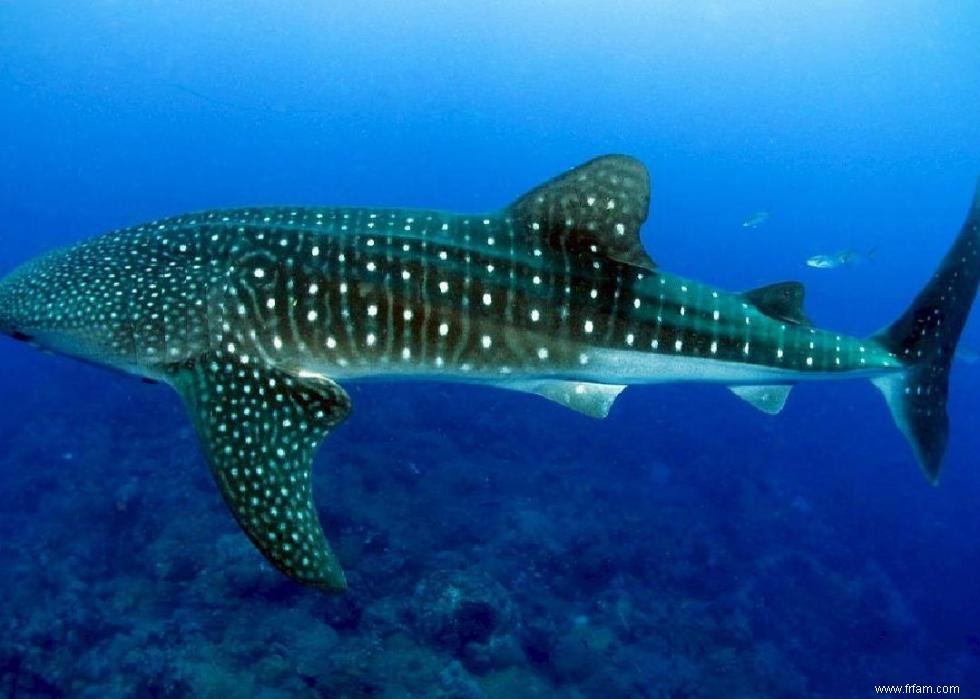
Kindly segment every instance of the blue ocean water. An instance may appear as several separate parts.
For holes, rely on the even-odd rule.
[[[433,383],[350,385],[355,413],[325,444],[316,461],[315,488],[320,514],[348,571],[351,590],[340,598],[297,587],[264,563],[224,510],[179,399],[168,389],[6,341],[0,347],[0,695],[14,697],[722,697],[873,697],[876,685],[956,685],[966,697],[980,688],[979,502],[980,365],[963,360],[954,366],[950,401],[951,439],[939,488],[927,485],[877,393],[864,381],[800,385],[779,417],[763,416],[715,385],[631,387],[600,422],[539,399],[490,389]],[[124,225],[191,210],[266,203],[418,206],[477,211],[498,208],[541,181],[599,154],[622,151],[643,160],[653,175],[653,202],[642,242],[663,268],[735,290],[791,278],[806,283],[808,313],[819,325],[865,336],[895,319],[936,266],[962,222],[980,167],[980,12],[972,3],[593,2],[492,3],[102,2],[0,2],[0,274],[43,251]],[[805,266],[808,256],[874,248],[874,260],[827,271]],[[980,347],[980,323],[971,320],[961,346]],[[740,224],[759,210],[770,217],[755,229]]]

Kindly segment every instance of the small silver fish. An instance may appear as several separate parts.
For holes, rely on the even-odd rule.
[[[760,211],[752,214],[743,221],[741,225],[744,228],[748,228],[753,229],[758,227],[766,222],[770,216],[769,212],[765,211]]]
[[[866,252],[862,252],[853,250],[844,250],[831,254],[821,254],[815,255],[807,259],[805,263],[807,266],[818,269],[832,269],[842,267],[854,266],[864,261],[870,261],[874,259],[876,249],[872,248]]]

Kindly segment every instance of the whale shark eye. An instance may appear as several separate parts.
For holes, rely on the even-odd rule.
[[[31,336],[16,330],[10,332],[10,336],[15,340],[22,342],[31,342],[35,339]]]

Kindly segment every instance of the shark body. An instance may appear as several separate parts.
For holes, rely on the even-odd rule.
[[[851,337],[813,327],[802,311],[803,286],[791,281],[736,294],[661,271],[640,246],[639,229],[648,214],[650,180],[642,163],[624,156],[605,155],[539,186],[499,212],[469,215],[430,210],[288,207],[217,210],[179,216],[117,231],[28,262],[0,283],[0,329],[18,339],[170,384],[184,397],[222,495],[245,533],[274,566],[299,582],[333,590],[345,588],[345,576],[319,525],[311,490],[311,461],[320,443],[350,412],[350,399],[338,382],[368,378],[420,378],[481,383],[538,394],[593,416],[603,416],[627,384],[684,381],[720,382],[766,413],[779,412],[793,384],[807,380],[865,377],[879,386],[930,479],[936,480],[946,440],[946,399],[949,364],[980,280],[980,198],[939,270],[902,318],[872,339]]]

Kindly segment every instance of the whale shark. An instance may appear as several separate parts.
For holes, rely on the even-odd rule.
[[[936,483],[948,437],[947,401],[950,366],[980,280],[980,187],[974,197],[965,223],[937,270],[897,321],[869,337],[854,337],[815,327],[803,310],[804,288],[794,280],[734,293],[663,271],[640,244],[640,229],[648,214],[651,181],[644,164],[628,156],[608,154],[571,169],[491,213],[466,214],[424,209],[317,207],[256,207],[212,210],[166,218],[118,230],[26,262],[0,282],[0,331],[15,339],[170,385],[183,397],[222,498],[247,536],[271,564],[297,582],[335,592],[346,588],[345,574],[320,525],[313,500],[311,468],[320,443],[349,416],[352,402],[341,384],[361,379],[458,381],[536,394],[590,416],[603,417],[627,384],[718,382],[765,413],[779,413],[794,385],[803,381],[864,378],[878,387],[928,479]]]

